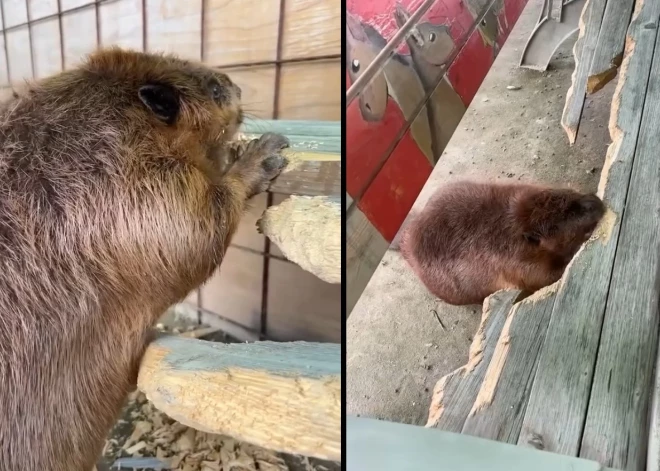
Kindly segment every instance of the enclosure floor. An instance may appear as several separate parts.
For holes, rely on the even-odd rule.
[[[437,187],[449,181],[466,177],[500,181],[543,182],[548,184],[567,185],[582,191],[595,191],[610,137],[607,128],[610,104],[616,81],[587,100],[577,143],[571,148],[560,124],[566,93],[570,85],[574,64],[572,53],[574,38],[561,47],[547,72],[543,73],[517,68],[521,53],[539,15],[543,0],[529,0],[528,4],[472,103],[412,210],[411,215],[419,211]],[[428,293],[401,258],[395,240],[348,319],[347,332],[347,413],[405,423],[425,424],[433,387],[442,376],[465,364],[470,343],[480,321],[481,306],[455,307],[444,304]],[[520,86],[520,90],[507,90],[508,85]]]

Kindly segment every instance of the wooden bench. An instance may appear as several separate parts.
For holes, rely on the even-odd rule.
[[[152,343],[146,351],[139,373],[138,386],[157,408],[183,424],[205,432],[223,434],[277,451],[337,461],[341,459],[341,350],[339,344],[298,342],[261,342],[225,344],[175,336],[163,336]],[[291,147],[286,152],[290,166],[271,184],[270,191],[294,195],[281,203],[268,209],[259,224],[263,233],[277,244],[287,258],[328,282],[339,283],[341,266],[341,215],[339,197],[341,189],[340,122],[270,121],[247,121],[242,131],[250,140],[267,131],[285,134],[291,140]]]
[[[592,460],[617,470],[660,470],[660,416],[658,406],[660,383],[657,378],[658,309],[660,278],[660,157],[657,138],[660,125],[660,36],[658,32],[660,0],[589,0],[582,15],[579,40],[575,47],[576,67],[562,123],[574,142],[586,92],[595,91],[614,76],[619,62],[619,80],[611,105],[610,130],[612,141],[606,156],[598,191],[609,209],[595,233],[576,256],[560,281],[517,303],[518,292],[505,291],[494,294],[484,302],[482,323],[473,343],[468,364],[441,379],[435,387],[427,426]],[[595,65],[608,63],[607,72],[600,73]],[[622,63],[618,59],[626,43]]]

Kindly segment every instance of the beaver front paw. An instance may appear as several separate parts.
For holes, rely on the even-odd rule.
[[[249,198],[266,190],[273,179],[278,176],[288,163],[288,160],[282,155],[282,151],[289,146],[289,140],[283,135],[272,133],[265,133],[257,139],[252,140],[241,149],[241,154],[232,169],[246,184],[249,189]]]

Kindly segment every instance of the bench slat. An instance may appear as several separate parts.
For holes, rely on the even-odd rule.
[[[600,193],[608,207],[608,211],[592,242],[588,243],[576,257],[564,276],[564,281],[558,293],[524,420],[519,445],[541,446],[550,451],[576,456],[579,451],[593,377],[600,336],[615,255],[619,241],[621,218],[625,205],[635,148],[642,118],[642,110],[652,59],[655,33],[644,30],[644,25],[653,18],[658,18],[658,2],[647,2],[631,26],[631,38],[635,43],[635,51],[630,51],[622,67],[622,77],[612,103],[610,130],[613,141],[608,150],[600,182]],[[625,405],[617,404],[617,409],[627,410]]]
[[[637,108],[642,118],[612,277],[580,455],[624,470],[641,470],[645,468],[648,431],[648,412],[658,335],[659,274],[660,264],[660,166],[658,159],[658,130],[660,126],[660,84],[657,79],[660,75],[660,38],[657,34],[660,11],[660,0],[646,0],[642,8],[652,14],[644,21],[635,21],[634,28],[637,44],[648,43],[656,36],[653,61],[643,109]],[[621,80],[644,83],[645,77],[624,71]],[[639,87],[637,93],[643,94],[644,88]],[[633,57],[640,51],[634,50]]]

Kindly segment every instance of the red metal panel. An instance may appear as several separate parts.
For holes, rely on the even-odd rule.
[[[386,240],[391,241],[401,225],[466,107],[471,101],[528,0],[437,0],[418,24],[411,39],[400,47],[385,68],[385,74],[380,76],[348,107],[346,119],[347,145],[347,190],[358,206]],[[377,54],[405,20],[407,15],[418,7],[420,0],[347,0],[347,51],[348,86]],[[442,63],[448,64],[445,82],[439,87],[435,86],[442,75]],[[423,44],[415,43],[415,35],[423,40]],[[416,116],[415,127],[410,126]]]

